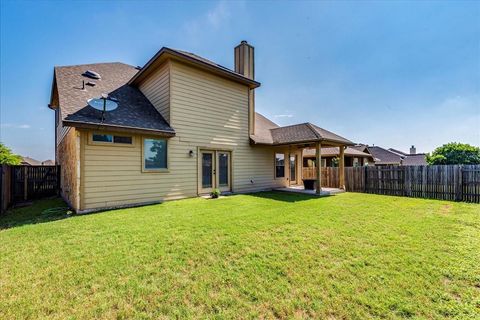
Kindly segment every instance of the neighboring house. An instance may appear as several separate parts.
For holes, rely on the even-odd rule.
[[[39,161],[35,159],[28,157],[22,157],[21,163],[19,164],[24,165],[31,166],[42,165],[41,161]]]
[[[56,124],[56,163],[61,166],[61,194],[74,210],[83,212],[105,208],[143,204],[207,194],[217,187],[223,192],[253,192],[301,183],[302,148],[339,147],[353,145],[352,141],[309,123],[281,127],[256,112],[254,90],[261,85],[254,78],[254,49],[245,40],[235,48],[235,71],[188,52],[163,48],[149,60],[142,69],[117,62],[55,67],[49,108],[55,110]],[[87,100],[104,95],[112,105],[118,104],[117,109],[104,113],[89,106]]]
[[[48,165],[55,165],[55,162],[52,160],[39,161],[29,157],[22,157],[21,165],[33,166]]]
[[[46,160],[42,162],[42,165],[49,166],[55,165],[55,162],[54,161],[49,159],[50,160]]]
[[[388,150],[378,146],[373,146],[361,145],[361,146],[352,147],[363,152],[367,152],[372,155],[374,159],[374,163],[376,166],[391,165],[427,165],[426,159],[426,155],[422,153],[416,153],[416,148],[412,146],[409,154],[403,152],[392,148],[388,149]]]
[[[352,167],[363,166],[374,163],[374,160],[371,154],[358,150],[352,147],[347,147],[344,152],[345,162],[345,167]],[[322,148],[322,167],[337,167],[340,151],[338,147],[333,147],[329,148]],[[303,167],[315,167],[315,149],[303,149]]]

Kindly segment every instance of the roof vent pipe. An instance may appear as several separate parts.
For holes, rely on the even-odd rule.
[[[101,79],[101,78],[100,74],[96,72],[91,70],[89,70],[85,71],[82,75],[93,79]]]

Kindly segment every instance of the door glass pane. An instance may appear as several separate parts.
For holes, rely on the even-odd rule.
[[[296,179],[296,156],[290,156],[290,179],[291,181],[295,181]]]
[[[220,153],[218,154],[219,160],[219,186],[228,186],[229,183],[228,178],[228,168],[229,164],[228,153]]]
[[[205,188],[211,188],[212,186],[212,181],[213,159],[213,155],[210,153],[202,153],[202,187]]]
[[[285,154],[281,153],[276,153],[275,156],[275,174],[276,178],[283,178],[285,175]]]

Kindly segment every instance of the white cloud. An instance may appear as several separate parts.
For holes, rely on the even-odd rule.
[[[202,42],[202,39],[205,40],[205,36],[210,36],[219,32],[222,32],[229,29],[228,25],[232,20],[230,19],[232,15],[231,3],[223,1],[216,3],[213,7],[203,14],[194,19],[187,21],[184,25],[182,35],[184,43],[187,39],[191,46],[195,46]]]
[[[31,128],[31,126],[27,124],[18,124],[4,123],[0,125],[0,127],[5,128],[23,129],[27,129]]]
[[[217,4],[214,8],[207,13],[207,20],[211,26],[215,27],[213,28],[218,28],[222,25],[224,21],[227,21],[230,16],[230,11],[227,7],[226,4],[227,3],[222,1]]]
[[[279,115],[274,115],[275,118],[291,118],[294,116],[291,114],[277,114]]]

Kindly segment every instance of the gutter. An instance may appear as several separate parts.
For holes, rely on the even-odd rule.
[[[156,129],[152,129],[137,127],[133,127],[121,126],[109,124],[102,124],[90,123],[68,120],[63,120],[62,123],[64,126],[73,127],[83,128],[97,130],[109,130],[123,132],[134,132],[139,133],[156,135],[160,135],[168,137],[172,137],[176,135],[175,131],[164,130]]]

